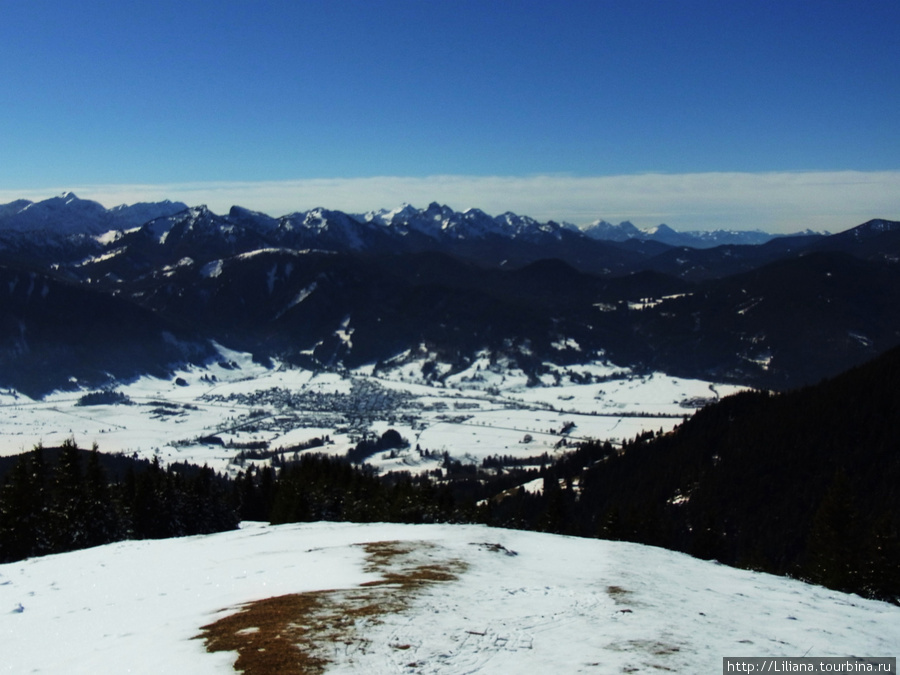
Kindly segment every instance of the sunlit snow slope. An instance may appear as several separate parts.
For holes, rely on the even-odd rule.
[[[900,641],[900,608],[782,578],[738,570],[639,545],[467,526],[366,525],[318,523],[275,527],[247,523],[241,531],[175,540],[128,542],[0,566],[0,671],[14,673],[228,673],[237,655],[233,652],[206,653],[200,628],[238,611],[240,603],[293,593],[352,588],[384,577],[398,561],[387,556],[375,567],[363,543],[390,542],[423,568],[453,572],[410,593],[393,613],[355,618],[318,645],[329,672],[397,673],[634,672],[719,672],[723,656],[778,655],[895,655]],[[352,593],[319,594],[321,602],[345,603]],[[389,585],[377,587],[383,598],[405,591]]]

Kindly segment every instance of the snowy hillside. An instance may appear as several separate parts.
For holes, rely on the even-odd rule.
[[[291,657],[336,673],[398,673],[645,672],[651,669],[679,672],[718,672],[724,656],[802,656],[892,655],[900,641],[900,608],[768,575],[733,569],[668,551],[630,544],[467,526],[362,525],[323,523],[274,527],[251,523],[238,531],[204,537],[123,543],[0,566],[0,631],[4,645],[0,671],[14,673],[228,673],[238,655],[234,650],[207,654],[201,634],[234,640],[246,657],[280,653],[288,642],[317,650],[306,655],[288,646]],[[243,604],[278,597],[266,604]]]

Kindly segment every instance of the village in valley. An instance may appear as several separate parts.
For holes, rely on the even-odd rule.
[[[5,414],[0,422],[0,454],[17,454],[38,444],[53,445],[70,438],[84,448],[96,444],[102,451],[146,458],[158,457],[164,463],[189,461],[235,475],[247,463],[277,462],[307,451],[346,456],[359,442],[377,438],[390,429],[398,433],[403,443],[366,459],[381,471],[434,472],[448,459],[477,465],[491,457],[554,457],[587,438],[618,445],[642,433],[668,431],[705,404],[740,388],[677,378],[656,373],[641,374],[603,362],[563,368],[546,363],[546,373],[536,381],[509,363],[480,358],[464,371],[451,373],[425,355],[408,355],[391,363],[355,369],[307,370],[281,363],[257,364],[250,355],[220,348],[222,357],[203,366],[184,369],[168,379],[145,377],[101,392],[81,391],[56,392],[38,401],[15,394],[0,395]]]

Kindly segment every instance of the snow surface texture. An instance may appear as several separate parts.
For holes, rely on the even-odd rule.
[[[87,550],[0,565],[0,673],[231,673],[235,652],[206,653],[199,629],[237,611],[242,603],[293,593],[352,588],[379,578],[365,562],[364,542],[406,542],[413,551],[418,545],[431,566],[454,568],[456,577],[422,587],[400,612],[359,619],[345,626],[341,640],[322,645],[319,655],[329,661],[329,673],[613,673],[661,670],[676,672],[718,672],[724,656],[890,656],[900,644],[900,608],[770,575],[739,570],[641,545],[469,526],[364,525],[325,523],[279,526],[245,523],[242,530],[202,537],[119,543]]]
[[[491,455],[530,457],[559,454],[586,438],[619,443],[645,431],[668,431],[707,402],[737,391],[741,388],[655,374],[638,376],[629,370],[601,362],[567,367],[550,365],[541,381],[528,386],[528,376],[512,364],[479,357],[464,371],[447,376],[443,383],[430,381],[423,375],[426,364],[434,364],[433,354],[404,354],[375,373],[372,366],[344,372],[311,371],[253,363],[250,355],[220,348],[221,358],[205,367],[179,371],[169,380],[145,377],[116,389],[130,398],[132,405],[76,406],[83,392],[59,392],[37,402],[15,393],[0,393],[0,456],[30,451],[39,442],[50,448],[70,438],[86,449],[96,442],[103,453],[123,452],[149,458],[157,454],[163,462],[188,461],[235,473],[242,467],[234,462],[242,444],[265,442],[271,450],[292,448],[326,436],[333,442],[312,451],[343,455],[365,435],[378,435],[393,427],[410,443],[410,448],[374,456],[367,461],[383,470],[398,469],[418,473],[439,467],[444,452],[463,462],[478,462]],[[214,435],[226,445],[203,443]],[[437,371],[450,367],[437,363]]]

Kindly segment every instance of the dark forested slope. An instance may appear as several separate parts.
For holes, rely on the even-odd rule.
[[[571,502],[571,516],[582,532],[666,546],[732,564],[797,575],[842,590],[850,590],[880,597],[900,598],[900,487],[900,350],[896,349],[871,362],[821,384],[782,394],[748,391],[701,410],[671,434],[633,442],[618,456],[608,459],[582,475],[580,499]]]

